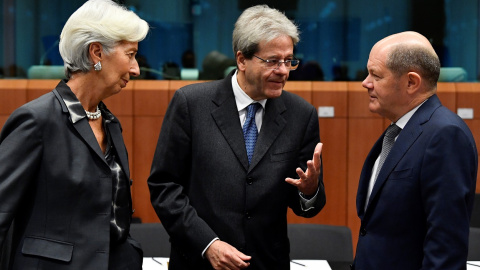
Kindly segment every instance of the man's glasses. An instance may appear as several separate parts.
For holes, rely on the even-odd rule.
[[[259,57],[255,55],[252,55],[255,57],[261,60],[265,63],[265,67],[268,69],[275,70],[279,68],[282,63],[285,64],[285,67],[290,70],[296,70],[300,62],[300,60],[296,59],[283,60],[271,59],[266,60]]]

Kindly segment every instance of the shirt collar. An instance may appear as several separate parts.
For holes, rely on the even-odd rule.
[[[427,99],[404,115],[398,120],[394,123],[398,126],[403,129],[416,111],[417,111],[419,107],[425,103],[428,99]]]
[[[86,114],[83,107],[80,102],[70,88],[66,83],[68,81],[64,80],[59,85],[61,89],[65,89],[63,91],[59,89],[59,93],[68,110],[71,120],[74,124],[84,118],[86,118]],[[105,120],[112,121],[114,120],[114,117],[103,102],[100,102],[98,106],[101,111],[103,116]]]
[[[265,108],[265,105],[267,101],[267,99],[263,99],[258,101],[256,101],[250,98],[239,85],[237,79],[237,72],[239,71],[235,71],[234,75],[232,77],[232,86],[238,111],[244,110],[246,107],[252,103],[257,102],[261,104],[263,109]]]

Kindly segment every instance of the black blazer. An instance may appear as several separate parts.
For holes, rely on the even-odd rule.
[[[0,135],[0,246],[3,242],[10,224],[14,219],[13,249],[11,259],[14,269],[28,270],[33,269],[57,270],[66,269],[107,269],[110,245],[110,222],[112,199],[112,178],[111,171],[97,142],[81,105],[66,83],[61,81],[53,91],[17,109],[6,122]],[[129,170],[127,153],[121,133],[120,122],[100,103],[104,112],[114,120],[107,126],[124,172],[129,180]],[[138,246],[135,241],[128,239],[133,245]]]
[[[176,91],[164,119],[148,182],[153,206],[171,238],[172,248],[170,260],[170,269],[210,269],[208,261],[201,256],[202,252],[215,237],[232,245],[245,254],[252,256],[250,269],[289,269],[289,246],[286,215],[288,206],[298,215],[308,217],[316,215],[326,203],[322,176],[320,176],[318,197],[314,208],[302,211],[297,188],[285,182],[286,177],[299,178],[294,170],[298,167],[306,168],[306,161],[312,158],[315,146],[319,141],[318,117],[315,108],[300,97],[285,91],[280,97],[267,101],[262,126],[250,166],[248,162],[242,130],[231,83],[231,75],[222,80],[186,86]]]

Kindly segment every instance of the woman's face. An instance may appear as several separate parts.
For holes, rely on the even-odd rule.
[[[101,62],[102,66],[100,73],[103,77],[106,88],[109,96],[120,92],[122,88],[126,87],[129,81],[131,76],[135,77],[140,75],[139,66],[135,57],[138,50],[138,42],[133,42],[123,41],[117,44],[111,53],[107,55],[105,53]]]

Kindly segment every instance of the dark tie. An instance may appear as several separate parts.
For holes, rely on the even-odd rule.
[[[262,105],[258,103],[251,103],[247,108],[247,113],[246,120],[243,127],[243,133],[245,141],[246,148],[248,159],[249,165],[253,155],[258,133],[257,127],[255,121],[255,117],[257,109]]]
[[[376,180],[381,169],[385,161],[385,160],[394,144],[395,140],[395,138],[399,133],[402,129],[395,124],[391,124],[387,129],[383,140],[382,149],[380,155],[379,163],[378,166],[374,180],[375,179]]]

